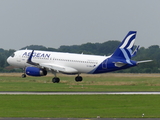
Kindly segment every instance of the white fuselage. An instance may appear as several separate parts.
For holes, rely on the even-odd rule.
[[[32,61],[38,63],[59,65],[61,66],[73,68],[77,70],[78,72],[76,73],[88,73],[93,70],[98,66],[106,59],[111,56],[100,56],[92,55],[78,54],[58,52],[40,51],[36,51],[35,49],[32,59]],[[9,64],[17,67],[24,68],[33,65],[26,63],[32,51],[33,50],[18,50],[20,51],[16,51],[13,56],[10,56],[7,60]]]

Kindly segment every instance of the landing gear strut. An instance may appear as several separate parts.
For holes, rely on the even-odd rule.
[[[56,75],[56,72],[52,71],[52,73],[53,73],[55,77],[53,79],[52,77],[52,82],[55,83],[59,83],[60,81],[60,77],[59,79]]]
[[[23,72],[24,72],[21,76],[22,78],[26,78],[25,69],[26,68],[23,68]]]

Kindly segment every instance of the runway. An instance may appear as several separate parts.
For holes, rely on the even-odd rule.
[[[159,95],[160,93],[160,92],[12,92],[8,91],[4,92],[6,91],[1,91],[0,94],[11,95]]]

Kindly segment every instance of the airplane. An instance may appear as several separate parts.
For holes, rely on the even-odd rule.
[[[19,50],[15,52],[10,56],[7,59],[7,61],[10,65],[25,69],[24,70],[24,74],[22,74],[22,77],[26,77],[26,75],[33,76],[46,76],[48,72],[49,71],[50,71],[54,74],[54,78],[52,80],[53,83],[60,83],[60,78],[55,74],[59,73],[70,74],[72,75],[75,74],[79,75],[75,77],[75,81],[79,82],[83,80],[83,79],[80,75],[81,73],[94,74],[104,73],[125,69],[136,66],[140,63],[149,62],[153,60],[135,61],[131,60],[131,58],[135,56],[139,48],[139,46],[133,51],[136,34],[138,32],[134,31],[129,31],[125,38],[124,39],[120,44],[119,46],[112,55],[108,56],[89,55],[85,54],[66,53],[62,52],[54,52],[35,50]]]

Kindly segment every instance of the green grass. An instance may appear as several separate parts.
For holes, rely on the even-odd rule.
[[[62,75],[60,74],[59,76],[61,79],[60,83],[56,84],[52,83],[51,80],[53,76],[49,75],[50,76],[40,77],[32,77],[22,78],[20,77],[20,73],[13,76],[11,75],[13,74],[4,75],[0,75],[0,91],[160,91],[160,76],[157,74],[112,74],[92,75],[82,75],[84,79],[82,82],[75,82],[74,79],[75,76],[70,76]]]
[[[141,118],[143,113],[146,115],[144,117],[152,118],[151,117],[159,118],[160,116],[160,99],[159,95],[44,95],[46,96],[40,95],[1,95],[0,98],[0,117],[42,117],[49,118],[47,117],[60,118],[97,118],[95,117],[99,116],[102,118]]]
[[[160,95],[0,95],[0,117],[38,117],[42,118],[43,117],[47,118],[51,117],[56,118],[95,118],[99,116],[102,118],[141,118],[143,113],[145,114],[144,117],[149,118],[160,118]],[[74,76],[59,75],[62,81],[58,84],[52,84],[51,80],[53,76],[50,75],[45,77],[28,77],[24,79],[19,76],[22,74],[0,74],[0,91],[160,91],[160,74],[115,74],[89,75],[82,75],[84,79],[83,81],[78,83],[74,81]]]

